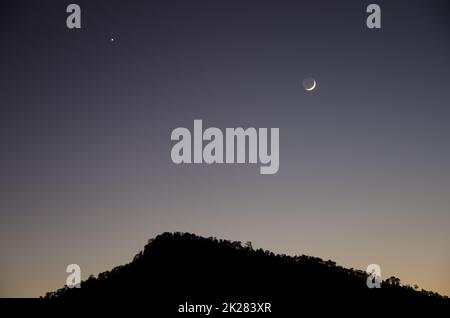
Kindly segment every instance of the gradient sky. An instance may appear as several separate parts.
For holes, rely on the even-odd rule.
[[[423,288],[450,295],[450,44],[449,1],[236,1],[11,1],[0,2],[0,297],[38,296],[65,285],[67,264],[80,264],[84,278],[130,261],[149,239],[164,231],[188,231],[201,235],[253,242],[254,246],[290,254],[306,254],[334,260],[340,265],[362,269],[373,262],[381,266],[383,279],[393,275]],[[182,126],[192,129],[194,119],[202,119],[205,127],[280,127],[280,171],[274,175],[259,175],[259,165],[174,165],[170,157],[172,129]],[[374,2],[382,7],[382,30],[369,30],[365,24],[367,5]],[[66,5],[75,2],[82,8],[82,30],[66,29]],[[313,93],[302,89],[302,79],[314,76],[319,86]]]

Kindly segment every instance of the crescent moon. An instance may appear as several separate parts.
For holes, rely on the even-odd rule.
[[[311,91],[314,90],[315,86],[316,88],[316,82],[317,81],[313,80],[313,84],[310,88],[306,88],[307,91]]]

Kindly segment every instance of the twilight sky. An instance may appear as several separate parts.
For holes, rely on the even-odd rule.
[[[165,231],[188,231],[201,235],[253,242],[254,246],[289,254],[306,254],[334,260],[340,265],[362,269],[372,262],[381,265],[382,279],[394,275],[409,283],[450,296],[450,39],[449,1],[258,1],[254,0],[188,1],[1,1],[0,12],[0,297],[35,297],[65,285],[67,264],[80,264],[84,278],[130,261],[149,239]],[[194,119],[203,119],[203,126],[280,128],[280,171],[274,175],[259,175],[259,165],[174,165],[170,159],[172,129],[182,126],[192,130]],[[367,4],[378,3],[382,10],[382,30],[370,30],[365,26]],[[66,29],[67,4],[78,3],[82,11],[82,30]],[[318,88],[306,93],[301,82],[308,77],[317,79]]]

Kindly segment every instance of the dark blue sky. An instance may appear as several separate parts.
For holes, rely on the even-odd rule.
[[[164,231],[186,231],[243,241],[253,240],[255,246],[291,254],[307,254],[334,260],[346,266],[364,269],[371,262],[381,265],[383,277],[394,275],[409,283],[450,295],[450,231],[450,138],[450,60],[448,1],[376,1],[382,8],[382,30],[369,30],[365,25],[367,1],[76,1],[82,8],[82,30],[70,30],[65,27],[67,1],[3,1],[0,7],[0,142],[0,296],[36,296],[64,285],[66,264],[79,263],[84,277],[129,261],[148,239]],[[182,126],[192,129],[194,119],[202,119],[205,126],[280,128],[280,171],[275,175],[261,176],[257,165],[174,165],[170,157],[172,129]],[[312,93],[302,89],[302,79],[313,76],[319,85]]]

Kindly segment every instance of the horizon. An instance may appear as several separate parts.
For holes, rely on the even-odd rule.
[[[234,243],[238,242],[243,249],[250,248],[250,250],[254,252],[260,250],[264,251],[265,254],[269,253],[273,253],[273,251],[265,249],[261,247],[254,247],[253,242],[249,241],[244,242],[225,239],[213,236],[207,237],[188,232],[163,232],[149,239],[142,249],[135,254],[131,261],[124,264],[119,264],[109,269],[95,275],[91,273],[88,278],[94,277],[95,278],[100,278],[102,274],[108,273],[127,265],[129,265],[134,262],[139,255],[141,258],[148,245],[154,244],[157,239],[161,239],[167,240],[167,234],[171,235],[171,240],[175,239],[174,235],[192,235],[197,238],[216,241],[214,242],[218,244],[223,244],[223,242]],[[368,269],[354,268],[349,268],[335,262],[332,259],[322,258],[312,255],[296,254],[274,253],[275,256],[282,256],[292,258],[305,256],[309,258],[313,258],[324,263],[332,262],[334,267],[341,267],[351,271],[360,272],[368,275]],[[390,276],[385,278],[379,282],[384,284],[389,283],[389,279],[394,278],[400,279],[399,286],[404,287],[410,287],[417,291],[435,292],[426,290],[417,285],[412,282],[403,282],[400,277]],[[444,295],[437,293],[441,296],[448,297],[448,295]],[[64,289],[68,284],[60,288]],[[48,291],[51,292],[55,292],[58,290]],[[80,284],[84,281],[84,279]]]

